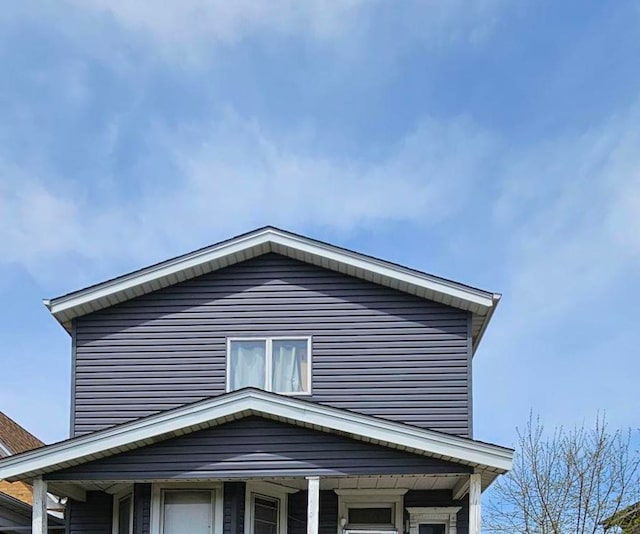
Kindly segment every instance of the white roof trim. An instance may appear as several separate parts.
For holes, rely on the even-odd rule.
[[[338,266],[361,275],[367,279],[375,278],[381,283],[476,313],[483,317],[483,322],[476,334],[476,345],[500,297],[496,294],[471,287],[374,258],[274,228],[267,227],[146,268],[54,299],[43,301],[54,316],[66,327],[71,319],[141,295],[268,252],[274,252],[286,255],[322,260],[309,263]]]
[[[1,441],[0,442],[0,458],[12,455],[13,454],[11,450]]]
[[[502,447],[401,424],[293,398],[252,389],[244,389],[109,429],[64,441],[8,458],[0,460],[0,479],[24,479],[149,444],[175,433],[183,434],[249,414],[257,414],[280,420],[285,420],[347,434],[360,439],[501,473],[511,470],[513,451]]]

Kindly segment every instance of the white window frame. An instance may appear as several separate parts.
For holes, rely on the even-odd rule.
[[[112,531],[112,534],[120,534],[118,529],[119,527],[119,521],[120,501],[129,496],[131,500],[131,509],[129,523],[129,530],[128,534],[133,534],[134,503],[133,487],[129,487],[113,495]]]
[[[296,489],[289,489],[272,483],[264,482],[252,482],[250,481],[246,483],[245,494],[245,522],[244,534],[254,534],[253,529],[254,510],[253,506],[254,500],[254,496],[263,496],[272,499],[276,499],[279,501],[278,528],[278,534],[287,534],[288,502],[288,494],[299,491]]]
[[[409,514],[409,534],[419,534],[419,526],[422,524],[445,524],[445,534],[457,534],[457,514],[462,507],[409,507],[407,510]]]
[[[297,392],[274,392],[281,395],[292,396],[312,396],[312,336],[290,336],[272,336],[250,337],[228,337],[226,344],[226,392],[234,391],[231,388],[231,342],[244,341],[256,342],[265,341],[265,386],[264,390],[272,392],[272,375],[273,341],[286,340],[307,340],[307,357],[308,361],[307,370],[307,382],[309,391]]]
[[[409,490],[405,489],[383,489],[379,490],[373,489],[336,489],[335,491],[338,496],[338,533],[341,534],[345,530],[355,530],[363,532],[368,531],[382,531],[387,530],[391,532],[393,528],[400,534],[403,532],[404,500],[404,494]],[[370,525],[355,525],[356,528],[349,528],[348,522],[348,514],[349,508],[382,507],[391,506],[394,522],[393,527],[379,527]]]
[[[212,496],[212,511],[214,515],[214,522],[211,534],[223,534],[223,487],[222,483],[201,482],[202,483],[183,483],[179,482],[171,483],[155,483],[152,485],[151,506],[151,517],[150,534],[161,534],[162,530],[163,504],[163,497],[164,491],[210,491]]]

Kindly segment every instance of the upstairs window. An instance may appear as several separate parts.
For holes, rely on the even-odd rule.
[[[268,338],[236,338],[228,340],[227,361],[227,390],[231,391],[247,387],[253,387],[282,394],[309,394],[311,389],[311,337],[270,337]]]

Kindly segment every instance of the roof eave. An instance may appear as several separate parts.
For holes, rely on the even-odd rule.
[[[271,227],[267,227],[131,273],[60,297],[44,301],[45,305],[59,322],[68,330],[72,319],[155,290],[198,276],[268,252],[284,253],[295,252],[319,260],[313,263],[319,265],[329,262],[366,274],[365,279],[377,277],[390,283],[382,284],[391,287],[403,285],[428,295],[434,300],[475,313],[479,310],[487,317],[482,328],[484,332],[495,305],[495,294],[348,250]]]
[[[472,354],[474,354],[478,348],[482,339],[500,301],[501,301],[502,295],[498,293],[493,293],[492,298],[493,304],[489,309],[484,319],[480,330],[478,334],[474,337],[472,345]]]

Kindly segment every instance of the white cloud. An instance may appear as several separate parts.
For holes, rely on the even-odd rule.
[[[155,147],[153,159],[139,164],[138,172],[151,178],[132,185],[131,190],[110,201],[88,200],[89,183],[54,189],[46,183],[64,183],[58,176],[46,182],[32,177],[43,175],[28,169],[6,170],[0,193],[0,256],[3,261],[22,265],[37,276],[42,276],[41,262],[47,261],[49,273],[67,269],[80,258],[104,266],[122,261],[136,264],[154,260],[267,223],[290,228],[323,227],[343,232],[386,221],[435,222],[452,215],[473,194],[475,177],[489,159],[496,141],[465,118],[446,122],[427,120],[398,143],[390,153],[376,161],[340,160],[313,151],[313,139],[305,143],[280,139],[264,131],[260,126],[229,113],[224,121],[190,132],[161,129],[148,134]],[[169,169],[164,173],[157,171],[165,165]]]
[[[211,132],[204,143],[196,149],[183,146],[177,149],[176,159],[184,175],[189,177],[181,194],[171,200],[175,209],[183,209],[185,217],[197,218],[211,206],[204,206],[193,213],[193,198],[225,198],[233,201],[219,207],[225,219],[247,218],[251,223],[268,220],[284,225],[314,224],[346,230],[375,221],[393,220],[420,221],[435,221],[457,210],[457,203],[451,200],[465,201],[465,193],[492,146],[492,138],[467,120],[459,119],[451,122],[425,121],[396,145],[389,155],[376,161],[340,160],[315,153],[310,147],[293,149],[286,143],[272,138],[255,125],[249,125],[235,117],[225,122],[224,128]]]
[[[365,53],[380,30],[379,24],[390,24],[389,28],[396,36],[390,44],[394,46],[409,40],[441,45],[447,45],[456,42],[476,43],[490,34],[505,6],[511,4],[511,0],[431,0],[394,4],[391,9],[385,1],[351,0],[337,0],[329,2],[318,0],[264,0],[166,0],[161,3],[151,4],[144,0],[67,0],[68,5],[86,13],[112,21],[131,34],[148,39],[156,51],[161,51],[182,61],[196,59],[216,46],[234,44],[247,38],[259,36],[263,33],[298,37],[327,45],[335,45],[340,54],[348,56],[358,49]]]
[[[617,427],[633,424],[629,410],[634,401],[633,379],[640,371],[637,355],[637,324],[633,311],[640,294],[640,136],[637,126],[640,116],[640,102],[587,132],[549,141],[520,153],[511,153],[502,176],[502,194],[493,207],[497,233],[503,241],[502,253],[498,255],[507,275],[503,302],[481,351],[482,362],[476,373],[478,412],[487,418],[498,410],[503,414],[500,420],[482,421],[479,428],[491,429],[493,440],[500,436],[512,436],[515,426],[525,421],[530,408],[539,413],[548,425],[573,425],[592,420],[597,411],[606,411],[610,422]]]
[[[75,4],[82,8],[110,15],[128,29],[144,31],[156,38],[174,41],[188,41],[194,38],[206,38],[213,41],[234,42],[259,30],[271,30],[278,33],[311,33],[319,38],[329,37],[343,30],[357,11],[363,7],[364,0],[341,0],[334,2],[282,0],[263,1],[241,0],[230,2],[223,0],[168,0],[159,4],[152,5],[143,0],[78,0]]]
[[[495,222],[491,237],[497,244],[511,280],[504,293],[523,310],[544,307],[547,314],[561,314],[591,294],[603,290],[640,255],[640,151],[636,150],[640,143],[634,125],[640,106],[626,114],[586,134],[546,143],[518,153],[509,151],[505,143],[465,118],[443,121],[425,119],[377,161],[339,158],[315,151],[313,135],[288,140],[264,130],[263,126],[230,113],[221,121],[194,129],[171,130],[160,127],[149,133],[150,157],[136,164],[136,172],[144,178],[131,185],[132,193],[107,193],[103,202],[90,195],[92,182],[74,185],[41,170],[4,166],[0,194],[0,254],[5,262],[19,263],[36,273],[40,261],[60,262],[63,269],[70,256],[100,263],[126,261],[136,265],[267,223],[292,228],[324,227],[337,232],[351,232],[375,223],[396,222],[436,224],[457,216],[475,202],[489,179],[504,184],[500,198],[481,197],[493,207]],[[523,312],[519,326],[515,318],[511,329],[530,327],[529,315]],[[507,153],[502,164],[494,165],[499,153]],[[115,125],[109,135],[118,137]]]
[[[497,219],[507,237],[512,276],[511,296],[515,300],[546,311],[547,316],[565,311],[597,295],[628,270],[631,263],[640,256],[640,134],[636,128],[640,116],[640,105],[636,104],[623,115],[615,116],[599,127],[580,135],[545,143],[521,156],[515,156],[507,167],[504,180],[505,190],[496,207]]]

